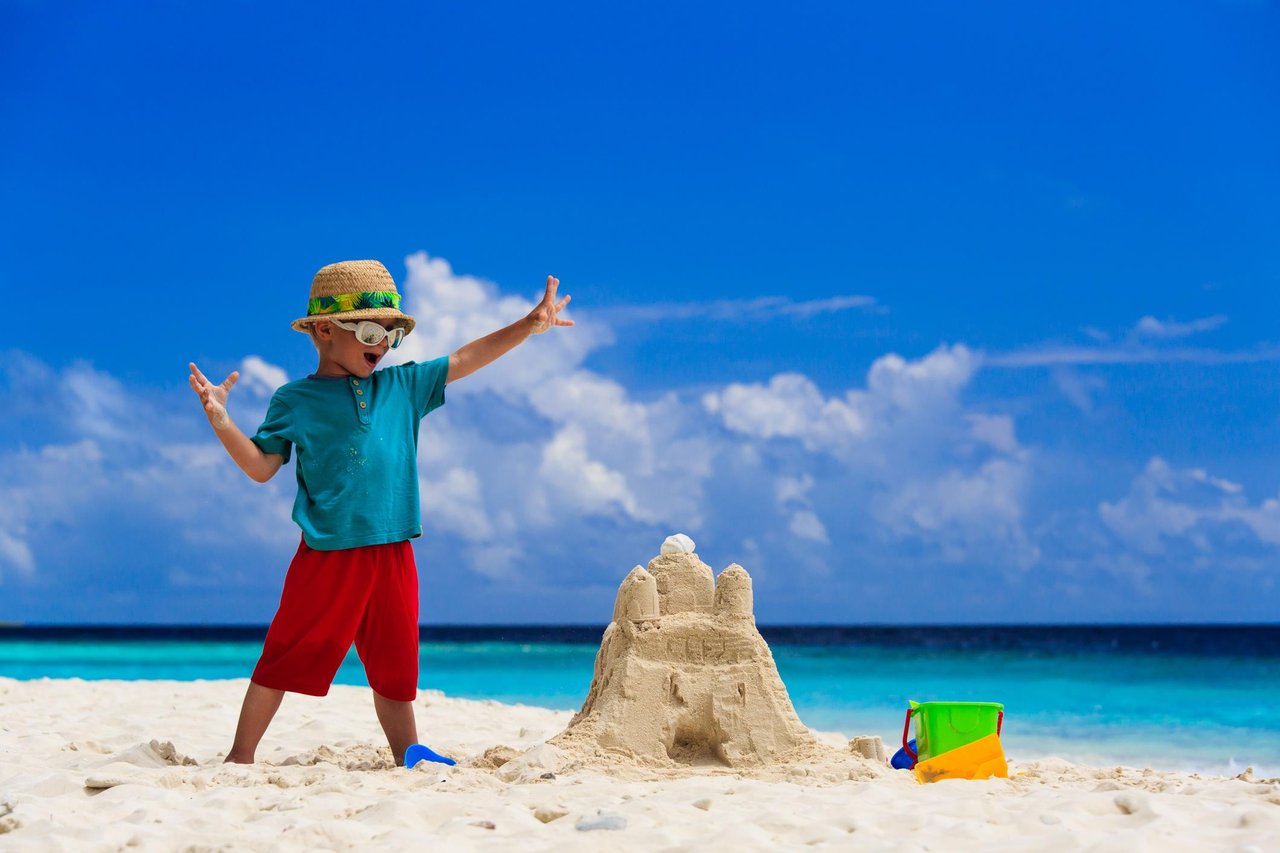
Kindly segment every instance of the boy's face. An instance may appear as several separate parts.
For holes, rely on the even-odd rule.
[[[341,328],[327,321],[318,321],[313,324],[316,342],[322,358],[317,373],[333,375],[348,375],[365,378],[371,374],[389,348],[388,339],[384,338],[379,344],[372,346],[361,343],[352,331]],[[387,330],[403,324],[393,318],[371,319]]]

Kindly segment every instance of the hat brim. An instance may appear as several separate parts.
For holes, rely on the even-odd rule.
[[[412,332],[417,323],[412,316],[405,314],[394,308],[371,308],[325,314],[310,315],[294,320],[291,324],[291,328],[299,332],[307,333],[310,325],[318,321],[339,320],[384,319],[391,318],[405,321],[406,335]]]

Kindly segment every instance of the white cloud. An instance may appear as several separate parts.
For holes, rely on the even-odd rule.
[[[955,563],[972,561],[981,554],[1000,559],[1008,568],[1029,569],[1039,560],[1040,552],[1022,527],[1023,499],[1028,483],[1026,466],[1014,459],[996,458],[987,461],[974,471],[951,470],[928,479],[907,482],[878,508],[877,516],[885,526],[902,536],[927,538],[936,544],[943,559]]]
[[[139,401],[132,401],[117,379],[94,369],[85,362],[75,362],[58,376],[58,390],[66,405],[65,413],[70,419],[75,430],[83,436],[109,440],[130,440],[127,426],[138,411]]]
[[[1259,363],[1280,360],[1280,345],[1262,344],[1248,350],[1225,351],[1195,348],[1160,348],[1136,345],[1120,347],[1103,348],[1044,345],[1003,353],[984,353],[982,362],[985,366],[1008,368],[1031,368],[1080,365],[1151,364],[1200,364],[1213,365]]]
[[[1108,529],[1129,546],[1145,555],[1164,555],[1172,548],[1185,546],[1205,555],[1221,553],[1224,558],[1232,550],[1219,547],[1226,537],[1238,537],[1238,531],[1246,531],[1262,546],[1280,546],[1280,500],[1269,498],[1256,505],[1249,503],[1241,485],[1212,475],[1200,468],[1175,469],[1161,457],[1153,457],[1132,483],[1127,495],[1115,502],[1102,502],[1098,509],[1099,516]]]
[[[956,396],[976,371],[978,362],[973,353],[962,345],[939,348],[920,360],[909,361],[893,353],[877,359],[868,372],[866,389],[849,389],[840,397],[826,397],[810,379],[798,373],[776,374],[768,383],[732,383],[721,390],[705,394],[701,400],[707,412],[720,418],[727,429],[755,439],[797,438],[807,450],[827,452],[849,461],[863,453],[865,444],[892,432],[928,430],[928,420],[958,408]]]
[[[915,411],[952,406],[957,392],[969,382],[979,366],[979,358],[961,343],[951,347],[939,347],[924,358],[913,362],[895,354],[883,356],[874,362],[868,375],[868,389],[871,394],[902,410]]]
[[[1002,368],[1064,368],[1074,366],[1139,364],[1193,364],[1216,365],[1259,363],[1280,360],[1280,346],[1273,343],[1259,343],[1248,349],[1224,350],[1201,347],[1175,346],[1170,343],[1219,328],[1228,322],[1228,316],[1219,314],[1190,321],[1160,320],[1150,315],[1142,317],[1134,327],[1119,334],[1115,343],[1107,332],[1090,326],[1081,330],[1098,345],[1066,345],[1056,342],[1047,342],[1005,352],[988,352],[983,354],[983,365]],[[1080,408],[1084,399],[1077,390],[1064,387],[1064,391]]]
[[[35,560],[28,544],[13,533],[0,529],[0,565],[6,565],[27,576],[33,575],[35,571]],[[4,574],[0,573],[1,580]]]
[[[1210,485],[1227,494],[1236,495],[1241,494],[1243,490],[1242,485],[1222,478],[1218,478],[1210,476],[1204,469],[1197,468],[1190,469],[1186,472],[1193,480]]]
[[[1114,503],[1102,502],[1099,507],[1099,513],[1104,523],[1114,532],[1132,546],[1146,553],[1159,553],[1163,548],[1162,539],[1169,536],[1181,536],[1194,527],[1199,518],[1199,512],[1192,507],[1166,497],[1176,491],[1174,472],[1163,459],[1153,458],[1141,475],[1134,480],[1128,497]]]
[[[775,496],[780,505],[786,505],[790,503],[807,501],[807,497],[814,484],[814,478],[807,473],[800,476],[780,476],[775,483]]]
[[[789,525],[789,530],[799,538],[825,544],[829,542],[829,537],[826,528],[813,510],[799,510],[792,514]]]
[[[706,321],[739,322],[761,322],[782,317],[809,318],[815,316],[852,310],[883,311],[873,297],[862,295],[843,295],[828,298],[795,302],[788,297],[769,296],[746,299],[697,302],[664,303],[606,308],[594,313],[604,321],[612,323],[663,322],[694,319]]]
[[[950,563],[998,556],[1011,569],[1028,569],[1040,555],[1022,526],[1022,505],[1028,486],[1030,453],[1017,442],[1012,417],[965,410],[960,396],[981,362],[966,346],[940,347],[917,361],[892,354],[877,359],[868,371],[865,389],[853,387],[837,397],[827,397],[809,379],[797,374],[779,374],[765,384],[733,384],[703,397],[704,407],[732,432],[758,442],[795,439],[806,451],[833,456],[842,466],[834,470],[820,459],[808,460],[809,470],[857,485],[847,489],[849,501],[877,521],[881,535],[927,544]],[[831,536],[807,496],[814,486],[813,476],[779,478],[774,493],[788,516],[792,534],[824,542]]]
[[[432,510],[431,517],[434,522],[445,525],[468,541],[481,542],[492,539],[496,533],[494,525],[486,514],[481,481],[473,470],[460,467],[453,467],[434,477],[428,482],[420,482],[420,493],[431,495]]]
[[[1280,499],[1270,498],[1263,501],[1257,506],[1246,506],[1235,511],[1234,517],[1241,521],[1250,528],[1258,539],[1266,544],[1280,547]]]
[[[865,426],[859,413],[846,401],[826,399],[812,381],[800,374],[787,373],[774,376],[767,385],[733,383],[722,390],[704,395],[703,402],[707,411],[720,416],[728,429],[752,437],[766,439],[778,437],[801,439],[807,448],[818,449],[862,432]]]
[[[540,388],[512,390],[511,395],[521,397],[538,413],[556,423],[574,423],[595,428],[603,434],[611,434],[644,447],[652,447],[648,428],[649,411],[646,406],[629,399],[626,390],[618,383],[587,371],[579,370],[567,375],[551,377],[545,380]]]
[[[1077,409],[1086,414],[1093,413],[1095,402],[1095,395],[1107,387],[1105,380],[1099,376],[1081,372],[1064,366],[1054,367],[1050,374],[1054,383],[1063,394]]]
[[[756,439],[798,438],[806,449],[827,452],[848,460],[862,454],[864,444],[894,433],[929,431],[929,420],[958,409],[957,394],[971,378],[978,364],[974,354],[962,345],[939,348],[918,361],[909,361],[893,353],[877,359],[868,371],[866,389],[847,389],[841,397],[826,397],[811,380],[801,374],[777,374],[767,383],[732,383],[721,390],[703,395],[704,409],[720,418],[727,429]]]
[[[624,475],[591,458],[587,451],[585,431],[580,427],[572,425],[560,429],[544,447],[539,473],[544,482],[559,487],[559,495],[571,507],[585,514],[605,513],[619,507],[632,519],[644,521],[635,498],[631,493]]]
[[[1021,448],[1015,436],[1014,420],[1008,415],[990,415],[979,413],[972,413],[965,416],[969,423],[972,436],[977,440],[1003,453],[1014,455],[1020,452]]]
[[[0,457],[0,505],[5,508],[0,514],[0,563],[27,577],[35,576],[38,568],[38,557],[35,546],[48,532],[46,526],[51,519],[73,517],[78,513],[92,512],[96,500],[109,500],[110,478],[103,469],[108,457],[103,452],[97,439],[83,439],[70,444],[45,446],[37,449],[21,447]]]
[[[298,542],[299,534],[290,517],[296,488],[292,471],[284,469],[265,485],[251,482],[229,457],[212,434],[188,443],[155,444],[147,461],[113,475],[130,487],[126,498],[153,517],[166,520],[172,530],[188,542],[201,547],[215,546],[232,536],[237,542],[283,549]]]
[[[255,355],[250,355],[243,359],[239,368],[241,376],[238,384],[257,397],[269,399],[276,389],[288,382],[288,376],[282,368],[268,363],[260,357]]]
[[[83,439],[72,444],[47,446],[37,449],[21,447],[0,457],[0,505],[5,509],[0,514],[0,563],[26,577],[33,577],[39,568],[38,555],[34,546],[46,532],[44,525],[51,518],[75,514],[92,508],[93,491],[101,491],[108,483],[102,471],[104,456],[96,439]],[[111,425],[98,420],[94,426],[99,431],[111,431]]]
[[[42,574],[43,552],[72,538],[89,536],[97,520],[123,514],[201,546],[228,542],[263,543],[284,547],[298,538],[289,521],[292,478],[280,478],[264,487],[247,481],[209,431],[197,402],[188,392],[181,396],[185,415],[171,410],[143,389],[133,388],[81,361],[58,372],[42,367],[47,376],[42,408],[48,415],[41,434],[32,434],[29,440],[49,442],[35,447],[20,446],[0,456],[0,562],[30,578]],[[83,540],[94,551],[82,557],[91,561],[120,548],[120,543]],[[237,417],[242,421],[252,417],[253,405],[241,405]],[[69,434],[71,439],[49,441],[45,434]],[[174,433],[186,433],[186,440],[174,440]]]
[[[1134,327],[1133,334],[1138,337],[1161,338],[1181,338],[1216,329],[1228,322],[1228,316],[1219,314],[1182,323],[1172,320],[1161,321],[1150,315],[1142,317]]]
[[[798,538],[827,545],[830,541],[827,529],[814,509],[809,494],[814,485],[814,478],[807,473],[800,476],[791,476],[785,475],[776,479],[774,486],[775,496],[780,512],[789,517],[788,530]]]

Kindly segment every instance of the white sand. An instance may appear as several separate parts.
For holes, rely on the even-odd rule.
[[[746,768],[562,768],[549,779],[529,756],[496,770],[484,765],[484,752],[501,744],[523,752],[566,728],[572,713],[423,694],[416,705],[425,742],[462,760],[463,767],[412,770],[392,769],[367,689],[337,686],[326,699],[288,696],[252,767],[222,766],[246,682],[0,681],[0,850],[191,850],[416,849],[589,850],[799,849],[816,844],[842,848],[913,850],[1280,850],[1280,781],[1115,768],[1096,769],[1054,760],[1026,761],[1012,755],[1010,779],[918,785],[910,775],[849,755],[844,766],[860,778],[840,778],[835,761]],[[842,739],[818,734],[819,742],[838,745]],[[593,822],[622,829],[586,829]]]

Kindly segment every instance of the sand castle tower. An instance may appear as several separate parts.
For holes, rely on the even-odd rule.
[[[590,745],[620,756],[660,764],[742,766],[760,765],[793,757],[816,743],[795,713],[769,649],[755,626],[751,578],[739,564],[729,565],[717,579],[693,551],[694,543],[681,533],[664,542],[659,556],[630,572],[620,585],[612,621],[603,636],[588,697],[568,728],[550,743]]]

